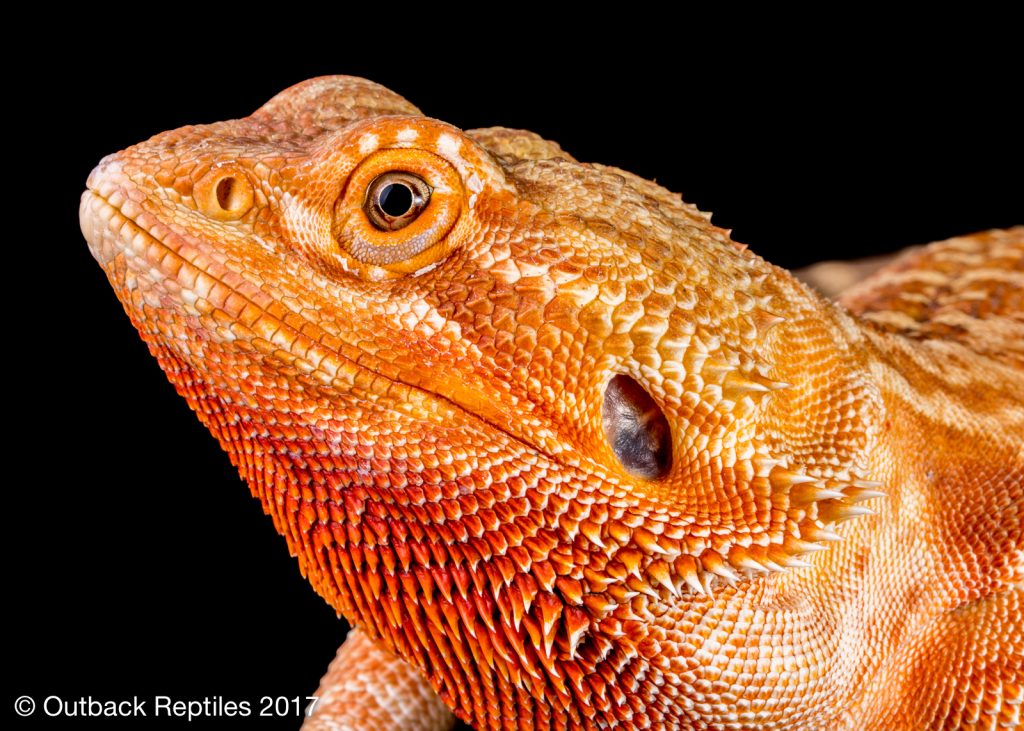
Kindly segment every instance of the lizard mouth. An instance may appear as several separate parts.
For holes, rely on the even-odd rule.
[[[361,358],[362,352],[289,308],[231,269],[208,244],[170,226],[126,196],[120,187],[108,182],[108,176],[94,173],[80,201],[80,225],[94,258],[99,262],[136,328],[147,342],[156,338],[201,372],[189,353],[179,353],[181,341],[186,341],[185,351],[200,329],[223,341],[244,341],[258,354],[281,363],[336,392],[387,393],[391,404],[450,423],[472,423],[519,444],[518,450],[540,454],[555,462],[554,452],[502,427],[502,416],[487,413],[490,406],[470,391],[450,395],[401,380],[400,374],[380,373]],[[164,310],[173,308],[182,314],[175,339],[166,337],[166,323],[156,323],[144,313],[146,308]]]
[[[183,319],[209,317],[224,323],[217,333],[223,340],[233,340],[243,336],[259,351],[261,341],[276,346],[268,353],[280,357],[291,349],[285,339],[288,334],[299,335],[295,329],[286,326],[280,313],[271,312],[269,297],[241,276],[229,270],[210,248],[181,234],[146,211],[116,188],[109,191],[90,187],[82,195],[80,205],[80,227],[94,257],[103,268],[133,322],[144,334],[148,332],[138,325],[149,322],[142,310],[146,304],[163,310],[172,307],[182,313]],[[337,355],[340,370],[341,363],[350,361]]]
[[[137,328],[142,332],[146,325],[141,309],[147,303],[163,309],[172,304],[188,318],[211,318],[220,324],[216,331],[223,340],[245,339],[257,352],[287,364],[330,386],[352,385],[360,375],[386,378],[339,351],[341,342],[304,317],[300,326],[296,315],[216,259],[198,242],[194,243],[147,212],[116,189],[90,188],[81,195],[80,226],[95,259],[99,262]],[[413,391],[450,403],[443,396],[409,387]],[[396,386],[406,385],[388,378]]]

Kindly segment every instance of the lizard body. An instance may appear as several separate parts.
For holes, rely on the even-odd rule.
[[[83,230],[130,317],[171,381],[222,445],[271,516],[315,589],[356,627],[322,688],[332,700],[311,727],[386,727],[403,699],[376,694],[363,711],[352,699],[353,678],[387,677],[408,691],[403,728],[438,728],[450,720],[436,698],[477,728],[905,729],[1014,726],[1022,703],[1024,435],[1024,228],[991,232],[925,247],[889,265],[832,303],[733,242],[703,214],[654,184],[615,168],[578,163],[554,144],[529,133],[498,128],[464,132],[423,116],[405,100],[368,81],[328,76],[290,88],[246,119],[173,130],[104,160],[92,175],[81,208]]]

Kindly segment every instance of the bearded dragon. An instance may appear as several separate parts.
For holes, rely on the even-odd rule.
[[[81,199],[81,229],[133,323],[173,385],[217,439],[258,498],[316,591],[355,627],[323,682],[309,729],[442,729],[457,717],[479,729],[928,729],[1017,727],[1024,693],[1024,294],[1024,227],[933,243],[898,259],[832,301],[756,256],[677,195],[621,169],[577,162],[557,145],[529,132],[498,128],[464,131],[425,116],[398,95],[363,79],[324,76],[287,89],[247,118],[172,130],[102,160]]]

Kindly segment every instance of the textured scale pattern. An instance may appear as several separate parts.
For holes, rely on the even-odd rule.
[[[326,700],[309,728],[448,728],[454,714],[479,729],[932,729],[1017,727],[1022,703],[1024,555],[1024,227],[951,240],[910,253],[831,302],[734,242],[704,214],[655,184],[618,169],[580,162],[533,133],[497,128],[464,132],[427,117],[395,94],[359,78],[324,77],[289,88],[248,118],[169,131],[103,160],[93,173],[81,201],[82,229],[125,309],[168,377],[227,452],[318,592],[356,627],[320,688]],[[430,205],[404,229],[377,231],[363,210],[370,182],[393,171],[416,175],[431,186]],[[659,412],[668,424],[669,459],[655,468],[629,469],[610,435],[645,428],[638,414]],[[617,375],[656,406],[604,408],[606,389]]]
[[[442,731],[453,726],[454,718],[434,691],[425,683],[412,666],[394,661],[394,657],[358,630],[353,630],[342,645],[323,678],[315,695],[318,707],[304,726],[305,731],[362,731],[368,728],[399,728],[405,731]]]

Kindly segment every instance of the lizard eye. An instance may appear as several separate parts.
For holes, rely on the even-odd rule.
[[[340,197],[335,203],[332,233],[343,254],[354,261],[347,271],[358,270],[359,265],[379,268],[395,274],[410,274],[446,258],[458,241],[449,235],[461,213],[465,193],[459,173],[447,160],[428,151],[408,148],[389,148],[376,151],[363,160],[352,172]]]
[[[428,205],[432,188],[421,178],[408,172],[390,172],[379,176],[368,187],[364,209],[372,224],[382,231],[395,231],[403,228],[413,222]]]

